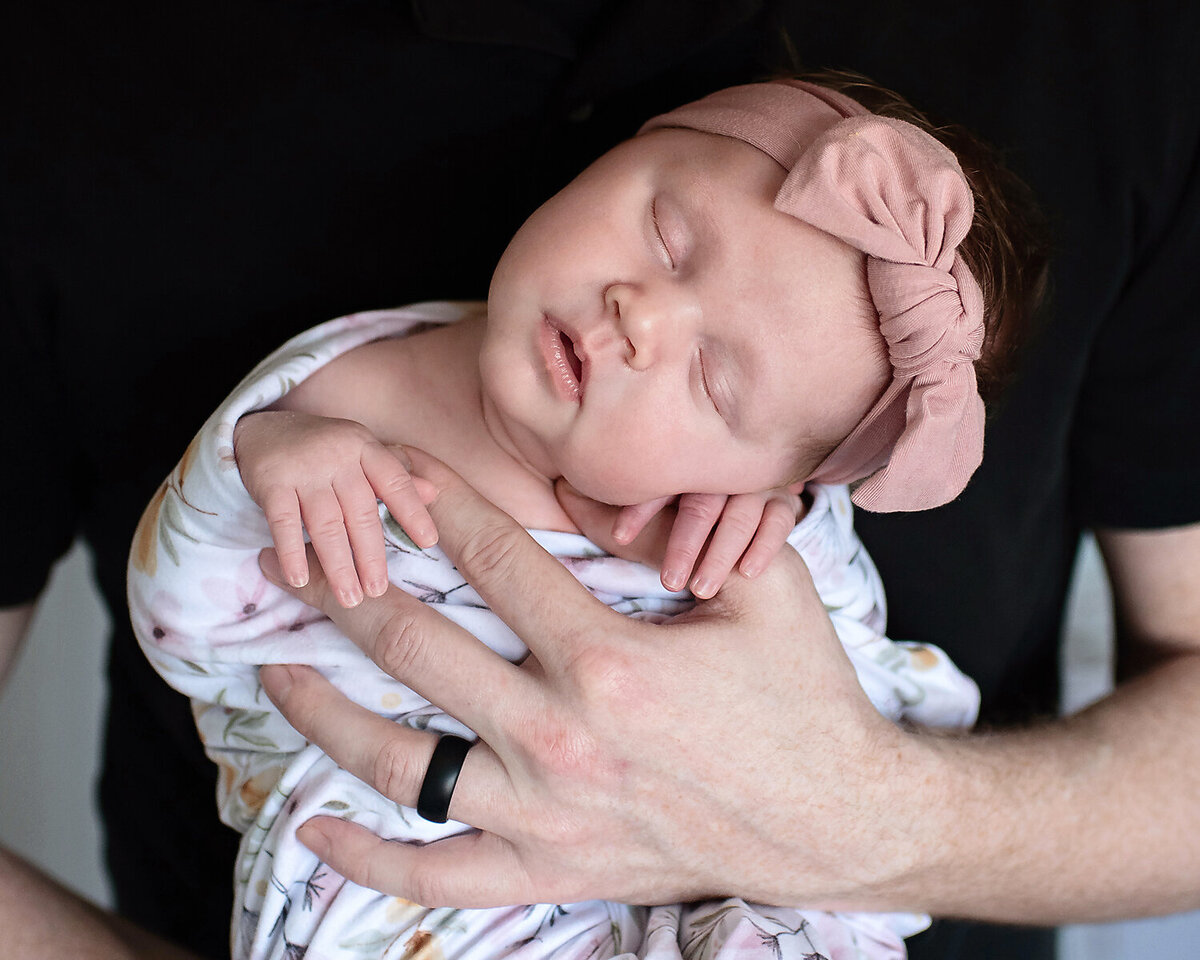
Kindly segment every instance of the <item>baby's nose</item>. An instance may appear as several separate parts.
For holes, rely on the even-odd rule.
[[[673,355],[684,338],[686,322],[689,311],[681,299],[662,292],[649,291],[631,284],[614,284],[607,291],[606,300],[618,331],[625,341],[626,361],[634,369],[642,370]]]

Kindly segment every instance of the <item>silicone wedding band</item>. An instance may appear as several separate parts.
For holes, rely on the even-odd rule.
[[[443,734],[435,747],[425,776],[420,789],[416,810],[421,817],[435,823],[447,823],[450,802],[468,751],[473,746],[473,742],[453,734]]]

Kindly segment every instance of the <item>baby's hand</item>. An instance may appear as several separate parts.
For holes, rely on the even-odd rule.
[[[342,606],[354,607],[366,596],[382,596],[388,585],[383,535],[376,501],[381,499],[415,543],[423,548],[437,543],[437,531],[406,465],[360,423],[297,412],[266,410],[239,419],[234,432],[234,453],[246,490],[265,513],[285,579],[299,587],[309,580],[303,533],[306,528],[319,560]]]
[[[688,584],[696,597],[706,599],[713,596],[736,566],[742,575],[751,578],[762,572],[784,544],[802,511],[800,495],[803,483],[764,492],[729,496],[713,494],[685,494],[678,498],[677,515],[669,536],[663,560],[661,579],[666,589],[679,590]],[[668,497],[622,508],[614,524],[613,535],[620,543],[629,543],[639,534],[648,521],[675,498]],[[691,572],[703,550],[703,557],[693,577]]]

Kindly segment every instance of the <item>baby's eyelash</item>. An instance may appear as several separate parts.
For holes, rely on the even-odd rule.
[[[698,363],[700,371],[700,382],[705,396],[709,399],[717,413],[723,417],[724,416],[714,397],[710,387],[702,350],[698,350]]]
[[[675,261],[662,233],[658,220],[656,204],[657,204],[657,198],[653,198],[651,206],[651,216],[656,235],[670,263],[671,268],[674,269],[675,265]]]

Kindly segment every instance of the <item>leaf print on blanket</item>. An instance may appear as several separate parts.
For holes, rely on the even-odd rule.
[[[228,719],[223,732],[223,743],[229,747],[237,747],[239,741],[243,746],[248,745],[268,750],[280,750],[274,739],[253,731],[260,730],[270,718],[271,714],[265,711],[252,711],[225,707]],[[220,696],[216,702],[220,703]]]
[[[685,941],[681,935],[681,952],[689,960],[718,960],[725,957],[758,956],[765,947],[778,960],[786,956],[801,960],[830,960],[827,956],[819,951],[811,938],[809,920],[800,916],[796,925],[790,926],[738,899],[723,902],[706,914],[689,916],[685,926],[691,933]]]
[[[179,535],[194,543],[199,542],[182,528],[176,500],[188,507],[208,516],[216,516],[210,511],[201,510],[189,502],[183,492],[187,474],[195,457],[201,438],[198,433],[190,443],[179,463],[157,491],[141,517],[134,535],[131,557],[134,568],[152,577],[156,574],[159,544],[178,567],[179,557],[173,542],[173,534]]]
[[[387,544],[405,553],[414,554],[425,553],[407,534],[401,526],[385,508],[381,515],[385,533],[394,543]]]

